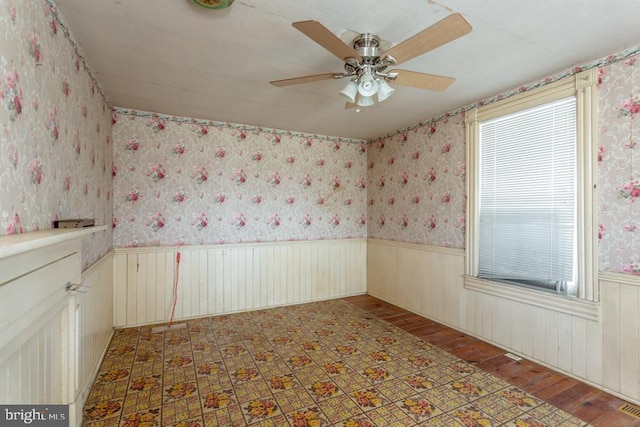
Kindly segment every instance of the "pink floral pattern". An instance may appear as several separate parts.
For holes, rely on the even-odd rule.
[[[598,228],[600,269],[635,275],[640,275],[640,233],[636,232],[640,224],[640,150],[637,146],[640,136],[640,94],[638,87],[640,80],[640,64],[636,55],[601,68],[599,84],[599,132],[598,163],[599,167],[598,186],[599,209]]]
[[[55,219],[84,217],[93,218],[98,225],[112,224],[112,152],[111,107],[97,85],[95,78],[75,49],[77,44],[61,22],[56,10],[47,1],[10,1],[3,3],[0,13],[3,29],[0,33],[0,100],[0,215],[0,235],[25,232],[51,228]],[[83,243],[83,269],[89,266],[112,248],[112,233],[108,231],[85,239]]]
[[[466,170],[464,147],[464,111],[508,96],[511,93],[504,93],[432,119],[429,123],[416,125],[380,138],[371,143],[367,162],[368,206],[367,213],[369,237],[442,246],[462,248],[464,244],[465,222],[464,205]],[[599,223],[598,228],[600,270],[640,275],[640,257],[637,249],[640,245],[640,235],[637,231],[640,224],[640,152],[637,147],[640,136],[640,95],[637,84],[640,80],[640,69],[636,52],[633,57],[624,51],[606,58],[607,63],[598,70],[599,91],[598,120],[600,127],[597,157],[599,167],[598,172]],[[528,90],[598,64],[595,60],[586,66],[564,72],[514,91]]]
[[[368,159],[368,209],[369,237],[383,239],[458,248],[462,248],[464,244],[464,229],[465,153],[464,114],[445,118],[426,126],[419,126],[412,130],[385,137],[373,142],[370,147]]]
[[[252,128],[248,126],[225,124],[118,109],[114,115],[114,204],[114,246],[121,247],[164,245],[188,245],[310,239],[358,238],[367,236],[366,209],[366,151],[362,142],[335,138],[294,135],[280,131]]]
[[[0,55],[0,128],[4,134],[0,161],[0,235],[50,228],[57,218],[92,217],[99,224],[112,224],[114,230],[83,240],[83,269],[89,266],[113,247],[369,237],[458,248],[464,246],[464,183],[466,178],[463,119],[467,110],[558,79],[581,70],[599,66],[598,136],[599,264],[601,270],[640,275],[639,237],[640,213],[640,102],[637,46],[458,109],[379,138],[371,143],[152,114],[112,108],[52,2],[9,2],[3,11],[7,27],[0,36],[0,44],[7,47]],[[36,67],[47,75],[45,81],[37,77]]]

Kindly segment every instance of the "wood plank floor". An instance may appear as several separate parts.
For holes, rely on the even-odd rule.
[[[596,427],[640,426],[640,420],[617,410],[625,401],[591,386],[558,373],[528,360],[515,361],[506,356],[504,350],[465,334],[371,296],[362,295],[344,298],[344,300],[454,355],[494,375],[571,414],[580,418]]]

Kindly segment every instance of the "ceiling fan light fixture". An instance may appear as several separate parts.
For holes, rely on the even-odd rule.
[[[390,86],[384,79],[382,79],[378,82],[379,88],[377,92],[377,96],[378,102],[381,102],[385,100],[392,94],[395,92],[395,89]]]
[[[370,97],[374,95],[378,90],[378,83],[372,74],[366,73],[368,74],[364,74],[360,77],[360,81],[358,85],[358,92],[361,96],[366,97]]]
[[[370,106],[373,106],[374,104],[373,96],[364,96],[360,95],[357,97],[356,104],[358,106],[366,107]]]
[[[342,97],[346,99],[348,102],[355,103],[355,99],[358,92],[358,86],[355,81],[351,80],[347,84],[339,93]]]
[[[337,36],[319,22],[312,20],[293,22],[293,27],[300,31],[313,41],[343,61],[345,73],[326,73],[273,81],[269,83],[279,87],[330,79],[351,78],[350,82],[338,94],[347,100],[346,109],[372,106],[377,102],[383,102],[396,91],[387,83],[393,81],[397,84],[423,89],[441,91],[454,82],[453,78],[403,70],[394,70],[386,71],[388,67],[400,64],[439,47],[469,33],[473,29],[460,13],[453,13],[405,40],[393,46],[388,41],[382,44],[378,36],[370,33],[360,33],[349,46],[342,38]],[[223,0],[190,0],[196,2],[217,2]]]

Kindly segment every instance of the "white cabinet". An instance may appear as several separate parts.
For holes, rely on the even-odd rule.
[[[75,296],[82,280],[81,265],[81,239],[95,230],[53,230],[0,237],[0,402],[10,404],[70,404],[71,426],[78,425],[76,402],[82,385],[78,381],[78,361],[79,303]],[[97,227],[95,231],[105,228]]]

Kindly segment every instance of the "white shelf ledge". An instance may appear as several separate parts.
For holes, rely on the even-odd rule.
[[[66,241],[85,237],[98,232],[106,231],[109,226],[104,225],[82,228],[78,228],[58,229],[54,228],[24,233],[0,236],[0,259],[37,249]]]

